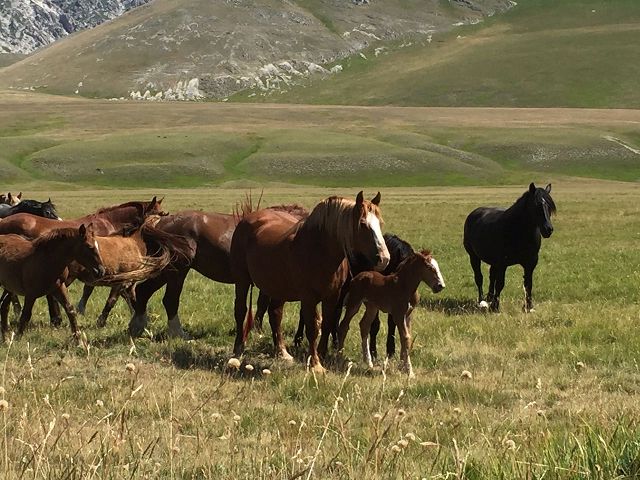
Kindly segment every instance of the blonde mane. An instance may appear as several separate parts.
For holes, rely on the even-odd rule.
[[[356,202],[352,200],[336,196],[332,196],[319,203],[312,211],[307,219],[301,220],[299,228],[307,230],[317,230],[326,234],[330,237],[337,240],[345,251],[349,252],[353,249],[354,231],[354,210],[356,206]],[[379,215],[379,212],[375,211],[374,212]]]

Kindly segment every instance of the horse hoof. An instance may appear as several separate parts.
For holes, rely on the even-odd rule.
[[[484,300],[478,303],[480,304],[478,305],[481,310],[488,310],[489,308],[489,304],[485,301]]]
[[[294,358],[291,354],[290,355],[286,349],[285,349],[281,351],[279,357],[283,360],[289,362],[293,362]]]
[[[53,317],[50,319],[50,323],[52,327],[56,328],[61,326],[62,324],[62,318],[60,317]]]
[[[97,328],[104,328],[106,325],[107,319],[101,316],[97,319],[96,324]]]

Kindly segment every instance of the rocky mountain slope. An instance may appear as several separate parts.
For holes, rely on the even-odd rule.
[[[155,0],[97,27],[61,40],[21,61],[0,71],[0,87],[35,89],[57,93],[104,97],[160,99],[194,99],[206,97],[222,98],[245,88],[272,89],[288,85],[305,76],[331,74],[322,65],[334,62],[374,44],[405,36],[426,35],[461,24],[479,22],[484,16],[505,10],[515,3],[509,0],[219,0]],[[333,71],[340,72],[339,64]]]
[[[0,0],[0,53],[26,54],[51,43],[74,32],[93,27],[121,15],[128,10],[143,4],[150,0]]]

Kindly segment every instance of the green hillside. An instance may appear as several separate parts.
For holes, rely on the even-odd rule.
[[[375,46],[365,53],[366,59],[356,55],[340,63],[344,69],[341,74],[292,89],[284,93],[250,97],[258,101],[333,104],[443,106],[591,107],[600,108],[640,108],[640,91],[637,86],[640,75],[640,2],[632,0],[522,0],[512,10],[478,25],[463,27],[446,34],[434,34],[430,42],[421,36],[409,46],[406,40],[375,54]],[[243,94],[238,99],[247,100],[250,94]]]

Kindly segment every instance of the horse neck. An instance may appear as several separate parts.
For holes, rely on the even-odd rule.
[[[46,256],[48,264],[47,268],[53,271],[57,270],[57,267],[61,265],[64,266],[68,265],[75,255],[75,245],[80,239],[76,237],[60,236],[55,236],[47,240],[39,241],[34,247],[35,254],[41,254]]]
[[[116,229],[123,225],[132,223],[139,217],[139,212],[137,208],[133,206],[126,206],[128,207],[110,209],[100,212],[90,214],[75,220],[78,223],[88,223],[96,221],[101,221],[111,223]],[[107,234],[111,232],[102,232],[100,234]]]
[[[304,222],[300,227],[294,239],[294,243],[307,242],[316,247],[315,251],[311,253],[313,257],[322,259],[321,265],[329,271],[335,271],[346,257],[345,246],[341,240],[331,235],[326,231],[318,228],[305,228]]]
[[[503,218],[508,224],[517,225],[520,230],[534,230],[536,226],[527,209],[527,195],[525,194],[520,198],[510,207],[504,212]]]
[[[399,282],[402,287],[403,292],[410,294],[416,291],[422,279],[421,270],[422,272],[422,263],[417,258],[407,260],[394,275],[397,277]]]

